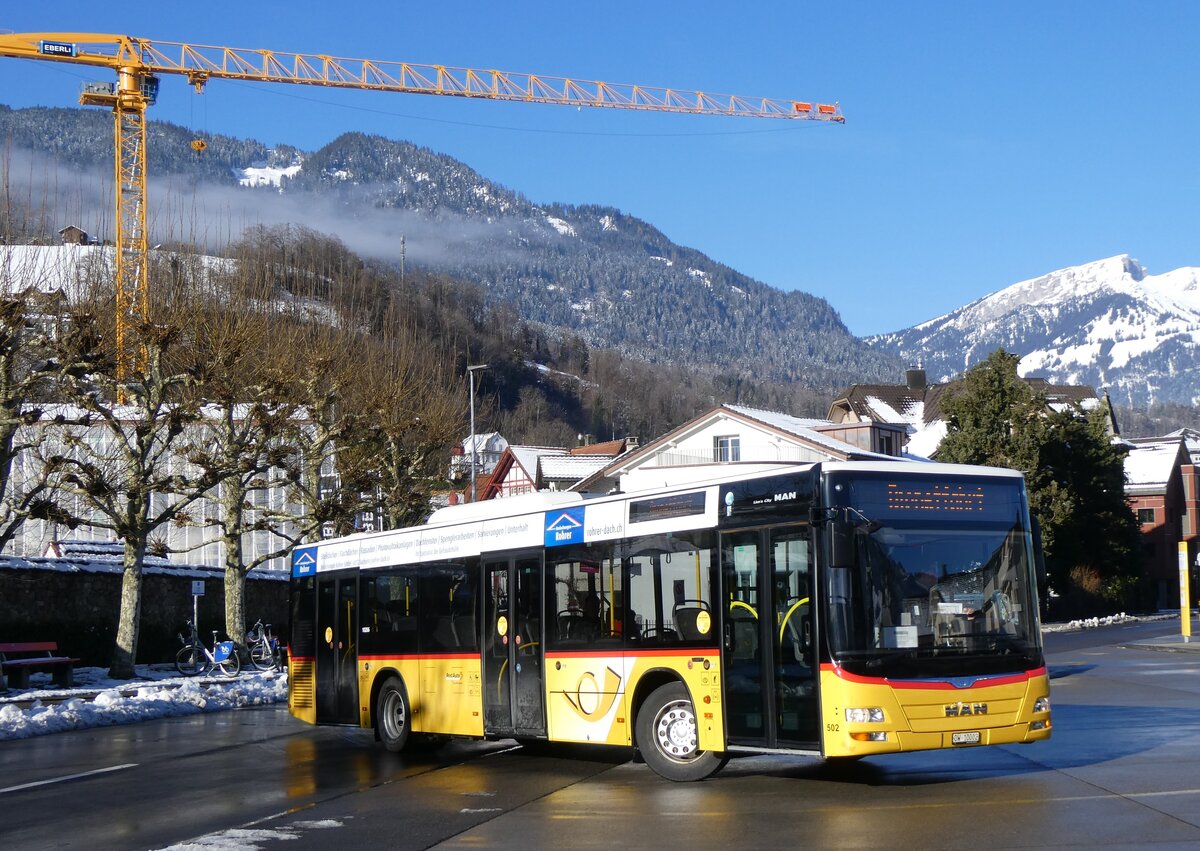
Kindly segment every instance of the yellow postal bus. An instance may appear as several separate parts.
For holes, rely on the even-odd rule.
[[[887,462],[825,462],[726,475],[655,490],[604,495],[544,493],[440,509],[423,526],[336,539],[295,549],[292,564],[289,708],[309,723],[371,727],[387,749],[400,750],[415,736],[498,738],[635,746],[654,771],[674,781],[705,778],[739,754],[782,753],[847,759],[894,752],[1036,741],[1051,735],[1048,678],[1041,647],[1034,548],[1023,478],[1013,471],[967,466]]]

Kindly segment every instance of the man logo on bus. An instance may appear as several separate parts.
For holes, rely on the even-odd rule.
[[[622,677],[608,666],[604,673],[604,685],[600,686],[595,675],[591,672],[585,672],[579,677],[574,695],[570,693],[564,693],[565,698],[577,714],[586,721],[593,722],[601,720],[611,711],[619,696],[618,692]]]
[[[978,703],[972,704],[960,702],[959,703],[945,705],[945,713],[946,717],[960,717],[967,716],[984,715],[988,713],[988,707],[986,703]]]

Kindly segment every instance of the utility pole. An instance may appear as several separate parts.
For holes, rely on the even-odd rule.
[[[475,427],[474,390],[475,371],[488,368],[486,363],[476,365],[468,365],[467,369],[469,377],[470,440],[470,490],[472,503],[477,500],[476,485],[477,453]]]

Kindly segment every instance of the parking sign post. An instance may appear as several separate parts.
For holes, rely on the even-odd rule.
[[[193,627],[196,636],[199,636],[198,609],[198,599],[205,594],[204,580],[193,580],[192,585],[193,607]]]

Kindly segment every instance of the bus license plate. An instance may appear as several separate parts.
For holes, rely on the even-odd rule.
[[[981,733],[978,731],[971,731],[967,732],[956,732],[952,733],[951,741],[952,745],[972,745],[979,744],[981,740]]]

